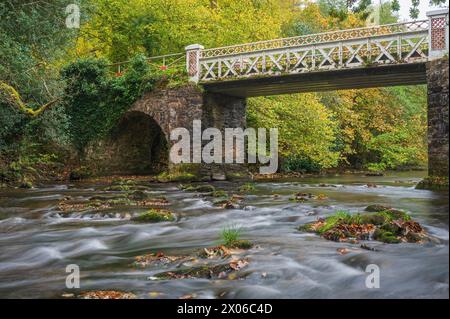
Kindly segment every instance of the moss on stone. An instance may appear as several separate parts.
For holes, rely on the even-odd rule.
[[[129,192],[126,194],[127,198],[131,199],[132,200],[143,200],[148,199],[152,196],[150,194],[145,192],[141,190],[136,190]]]
[[[400,243],[401,241],[395,234],[389,231],[382,229],[379,228],[375,230],[375,231],[372,238],[375,240],[380,241],[386,243],[393,244]]]
[[[201,164],[184,164],[179,164],[172,166],[169,170],[158,175],[155,179],[159,182],[185,182],[200,181],[200,172]]]
[[[228,248],[247,249],[249,249],[253,247],[253,245],[250,241],[246,240],[235,240],[230,242],[225,245]]]
[[[209,193],[214,194],[214,193],[216,190],[214,186],[206,184],[207,185],[200,185],[188,184],[186,185],[181,185],[178,187],[182,190],[190,192]]]
[[[200,278],[211,279],[219,277],[220,274],[224,273],[226,274],[234,271],[229,264],[223,264],[225,265],[203,266],[197,267],[166,272],[161,273],[154,275],[158,279],[164,280],[175,279],[183,279]]]
[[[212,196],[215,197],[228,197],[228,193],[225,191],[221,190],[217,190],[213,192],[212,191]]]
[[[33,188],[33,183],[29,180],[26,178],[22,179],[22,180],[19,185],[19,188],[25,189],[29,189]]]
[[[197,186],[195,189],[196,192],[205,193],[211,193],[215,192],[215,187],[211,185],[199,185],[201,186]]]
[[[449,189],[449,178],[447,177],[428,177],[426,178],[417,184],[416,189],[430,190],[439,191],[448,191]]]
[[[170,211],[159,209],[151,209],[133,218],[132,217],[132,221],[138,222],[149,223],[165,222],[170,221],[175,221],[175,217],[174,216]]]
[[[380,213],[377,215],[373,215],[375,216],[379,216],[383,217],[389,221],[395,220],[397,219],[410,220],[410,216],[406,213],[403,211],[399,210],[389,207],[381,205],[375,205],[377,204],[373,205],[370,205],[366,207],[365,211],[369,212],[373,212]]]
[[[238,188],[238,191],[241,193],[246,193],[251,192],[256,190],[256,187],[254,183],[246,183],[244,184]]]
[[[172,173],[164,172],[160,174],[156,177],[157,181],[162,183],[175,182],[188,182],[197,179],[195,175],[191,173],[187,172],[181,173],[182,172],[178,172]]]

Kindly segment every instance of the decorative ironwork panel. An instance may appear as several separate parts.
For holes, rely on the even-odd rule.
[[[435,18],[431,19],[431,49],[434,50],[444,50],[446,46],[446,33],[445,35],[447,22],[445,17],[438,17],[440,18]]]
[[[189,52],[188,53],[188,73],[190,77],[197,75],[198,69],[198,51],[191,51]]]

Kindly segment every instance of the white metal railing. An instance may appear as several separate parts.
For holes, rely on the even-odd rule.
[[[185,69],[185,53],[176,53],[174,54],[170,54],[150,57],[146,59],[150,67],[163,71],[172,68],[176,68]],[[131,61],[123,61],[125,62],[120,62],[109,65],[109,66],[114,68],[114,70],[117,74],[121,74],[126,70],[127,66]]]
[[[396,34],[411,31],[424,31],[429,29],[429,20],[422,20],[419,21],[391,24],[381,26],[367,27],[346,30],[342,30],[308,35],[257,42],[245,44],[202,50],[201,54],[201,58],[209,58],[246,53],[265,50],[284,48],[315,44],[337,41],[365,38],[375,36]]]

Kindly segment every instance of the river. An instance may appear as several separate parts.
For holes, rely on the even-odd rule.
[[[177,221],[152,224],[138,224],[122,218],[124,210],[108,215],[93,213],[62,216],[58,210],[58,203],[67,196],[81,200],[100,194],[105,194],[102,182],[57,184],[29,190],[15,189],[0,190],[0,298],[61,298],[64,293],[97,290],[116,290],[134,293],[139,298],[179,298],[187,294],[194,295],[198,298],[449,298],[449,201],[448,194],[414,189],[414,185],[424,176],[421,172],[390,173],[383,177],[369,177],[357,175],[305,178],[256,183],[256,192],[245,196],[240,209],[225,209],[214,207],[211,200],[194,193],[179,190],[176,184],[149,184],[152,194],[165,196],[171,202],[167,208],[176,213]],[[424,227],[428,233],[437,239],[437,243],[417,244],[385,244],[377,242],[367,243],[377,251],[362,250],[358,244],[331,242],[313,234],[300,232],[295,227],[341,210],[352,212],[362,211],[368,204],[380,204],[405,210]],[[240,226],[243,239],[251,240],[256,246],[244,253],[249,262],[242,279],[195,279],[149,280],[154,274],[168,269],[131,267],[135,256],[156,252],[163,252],[169,255],[193,255],[201,249],[220,243],[220,230],[231,224]],[[81,288],[74,292],[66,288],[67,264],[78,264],[81,275]],[[368,264],[376,264],[380,270],[380,289],[368,289],[365,284],[368,275],[365,271]],[[292,194],[299,192],[327,195],[328,199],[301,203],[289,201]],[[237,187],[232,182],[214,183],[216,188],[231,190]],[[349,254],[339,254],[338,248],[349,248]],[[141,208],[126,208],[131,213]],[[374,183],[378,187],[368,187],[367,183]]]

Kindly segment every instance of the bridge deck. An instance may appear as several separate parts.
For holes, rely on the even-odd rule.
[[[398,64],[327,71],[321,71],[306,73],[254,78],[248,78],[235,80],[206,82],[201,84],[208,92],[219,93],[239,97],[247,97],[266,96],[282,94],[297,93],[315,92],[346,89],[356,89],[404,85],[427,84],[426,73],[426,67],[424,62],[420,63],[406,64]]]

